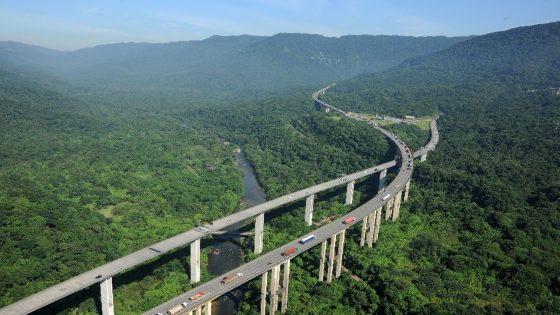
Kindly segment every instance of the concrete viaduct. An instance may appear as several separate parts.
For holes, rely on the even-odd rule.
[[[347,187],[345,205],[352,205],[355,181],[379,172],[379,194],[341,218],[308,233],[317,237],[313,240],[302,245],[298,239],[258,257],[231,271],[226,275],[219,276],[145,313],[150,314],[164,313],[184,302],[189,304],[175,314],[211,314],[211,301],[258,276],[262,278],[261,314],[266,314],[267,307],[271,315],[278,311],[285,312],[287,308],[290,264],[291,259],[317,245],[321,244],[321,255],[319,263],[318,277],[320,281],[332,282],[333,275],[338,278],[341,272],[346,229],[362,221],[360,245],[372,247],[379,235],[382,213],[384,208],[384,219],[394,221],[399,217],[400,204],[408,199],[414,157],[425,161],[428,152],[434,150],[439,138],[435,119],[431,123],[431,140],[422,149],[412,153],[406,145],[394,135],[370,122],[376,128],[392,141],[399,149],[401,158],[291,193],[219,219],[144,248],[62,282],[0,309],[0,315],[9,314],[27,314],[46,306],[73,293],[99,283],[102,309],[102,315],[114,315],[112,281],[113,276],[165,253],[186,246],[190,246],[190,275],[191,283],[200,283],[200,242],[203,237],[217,234],[234,224],[242,222],[255,224],[254,239],[254,253],[261,254],[263,249],[265,214],[270,211],[279,207],[302,199],[306,199],[305,221],[308,226],[312,224],[315,195],[326,190],[344,185]],[[317,107],[324,112],[335,112],[359,120],[365,120],[359,117],[349,115],[345,112],[320,100],[319,97],[332,85],[313,93],[313,98]],[[384,187],[387,170],[396,166],[400,166],[397,176],[388,186]],[[240,272],[244,275],[226,285],[221,282],[224,276]],[[281,254],[289,247],[296,247],[296,252],[287,257]],[[354,221],[343,225],[343,218],[355,217]],[[189,298],[202,291],[202,296],[192,302]],[[327,258],[327,246],[330,251]],[[283,270],[282,280],[280,274]]]

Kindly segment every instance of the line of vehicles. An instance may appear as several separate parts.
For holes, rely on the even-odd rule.
[[[183,302],[183,303],[176,305],[173,307],[167,310],[167,315],[174,315],[178,314],[189,306],[189,302]],[[238,272],[238,273],[231,274],[223,278],[222,277],[221,283],[225,285],[235,281],[243,276],[243,273]],[[199,291],[194,295],[190,297],[189,296],[189,301],[195,301],[202,297],[207,293],[203,291]],[[164,315],[161,313],[157,313],[154,315]]]

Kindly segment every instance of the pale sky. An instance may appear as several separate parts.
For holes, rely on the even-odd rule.
[[[363,0],[213,0],[122,0],[118,1],[100,0],[14,0],[10,1],[0,0],[0,40],[12,40],[57,49],[70,50],[102,44],[121,42],[163,42],[202,39],[215,35],[272,35],[280,32],[321,34],[327,36],[337,36],[353,34],[429,36],[434,35],[456,36],[461,35],[478,35],[510,28],[556,21],[560,20],[560,0],[467,0],[418,0],[414,1],[398,0],[391,1]]]

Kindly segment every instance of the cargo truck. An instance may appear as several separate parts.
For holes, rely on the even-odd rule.
[[[225,277],[221,280],[222,285],[223,284],[227,284],[243,276],[243,273],[236,273],[234,274],[229,275]]]
[[[282,254],[283,256],[287,257],[291,255],[297,251],[297,248],[292,246],[292,247],[287,248]]]

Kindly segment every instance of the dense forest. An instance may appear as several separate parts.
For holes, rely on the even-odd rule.
[[[0,304],[4,305],[72,276],[154,242],[179,233],[199,224],[201,220],[220,217],[237,209],[241,198],[240,173],[234,163],[233,147],[223,145],[217,137],[210,137],[179,122],[151,112],[86,103],[55,92],[8,72],[2,72],[2,83],[0,87],[0,141],[2,148],[0,155],[0,283]],[[155,283],[152,289],[156,291],[161,284]]]
[[[32,59],[58,53],[34,48],[23,60],[3,59],[0,83],[0,305],[8,304],[94,266],[239,209],[243,192],[233,150],[242,146],[268,196],[273,197],[395,158],[396,151],[373,127],[332,114],[314,112],[310,86],[341,75],[323,77],[290,92],[260,92],[258,98],[237,93],[230,102],[224,94],[189,90],[187,83],[174,77],[154,81],[158,88],[140,91],[146,83],[116,76],[104,82],[99,78],[82,78],[84,86],[69,84],[64,78],[76,64],[68,64],[65,73],[46,68],[18,68]],[[404,205],[398,222],[382,224],[379,243],[372,249],[357,247],[358,230],[349,230],[344,261],[348,271],[331,284],[317,282],[318,248],[293,259],[288,314],[514,313],[560,313],[560,155],[560,98],[549,88],[559,88],[560,23],[550,23],[455,41],[459,44],[427,56],[417,57],[455,44],[445,40],[417,46],[414,54],[385,61],[378,71],[414,57],[389,70],[340,81],[323,97],[344,110],[375,114],[408,115],[439,115],[440,143],[427,162],[416,164],[410,201]],[[188,250],[181,249],[115,278],[115,303],[118,314],[137,314],[191,288],[188,280]],[[270,250],[314,228],[303,226],[303,204],[297,203],[274,211],[267,223],[265,249]],[[318,44],[323,39],[280,35],[268,39],[244,37],[235,42],[263,56],[253,69],[262,69],[277,50],[269,47],[300,47],[300,41],[331,48],[341,43]],[[96,287],[59,302],[43,313],[96,313],[98,292]],[[343,205],[344,188],[318,195],[315,213],[317,221],[339,216],[351,208]],[[387,125],[415,149],[427,141],[428,132],[411,125]],[[260,297],[259,280],[247,284],[239,314],[257,314]],[[127,45],[80,52],[92,60],[129,54]],[[355,205],[371,197],[377,184],[374,177],[357,183]],[[192,51],[242,49],[228,42],[233,38],[214,38]],[[222,75],[218,87],[225,82],[243,82],[234,69]],[[300,65],[294,68],[264,84],[310,70]],[[185,92],[172,85],[168,91],[162,82],[184,82]],[[297,56],[293,49],[281,50],[288,60]],[[245,81],[249,90],[258,90],[260,85]],[[106,87],[121,80],[115,91]],[[210,247],[204,244],[203,263]],[[86,82],[96,83],[94,88],[85,88]],[[131,85],[139,90],[129,94]]]

